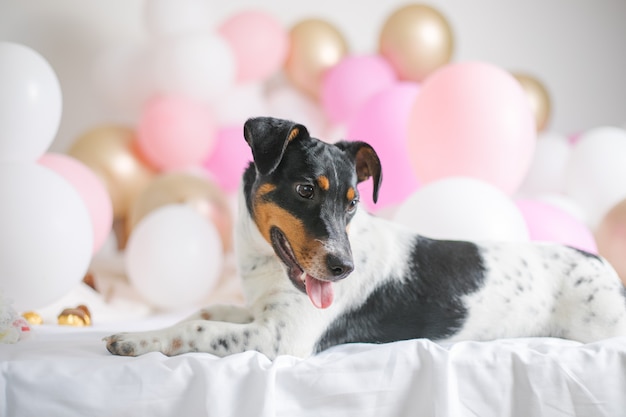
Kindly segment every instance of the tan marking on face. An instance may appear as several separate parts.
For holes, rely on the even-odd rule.
[[[267,194],[275,190],[276,189],[276,185],[270,183],[266,183],[261,185],[257,191],[257,196],[262,196]]]
[[[275,226],[279,228],[287,239],[292,249],[298,264],[307,272],[313,275],[322,277],[326,275],[325,258],[326,252],[322,243],[309,235],[306,230],[302,221],[286,210],[272,202],[263,201],[262,199],[257,199],[254,206],[254,220],[260,232],[267,242],[271,244],[270,229]]]
[[[322,190],[327,191],[330,187],[329,179],[326,176],[322,175],[317,178],[317,182],[319,186]]]
[[[346,195],[347,200],[350,201],[354,200],[356,193],[354,188],[350,187],[347,192]]]
[[[288,141],[292,141],[295,137],[297,137],[299,133],[299,129],[297,128],[293,128],[289,134],[288,139]]]

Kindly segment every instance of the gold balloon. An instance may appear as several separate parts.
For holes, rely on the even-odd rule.
[[[135,133],[131,128],[116,126],[101,126],[93,129],[85,133],[75,141],[69,150],[68,154],[81,161],[95,172],[104,182],[111,197],[114,213],[114,217],[119,218],[125,216],[133,199],[149,182],[154,177],[155,172],[148,164],[144,162],[136,148]]]
[[[434,8],[420,4],[412,4],[400,8],[388,17],[383,26],[379,40],[379,51],[391,64],[395,69],[400,79],[420,82],[437,69],[449,62],[453,53],[454,41],[451,29],[446,19]]]
[[[599,254],[608,260],[616,270],[625,286],[626,283],[626,200],[623,200],[611,209],[605,216],[595,232],[595,236]]]
[[[540,81],[530,75],[518,73],[514,73],[513,75],[520,83],[528,98],[530,103],[531,109],[534,115],[537,131],[543,131],[546,127],[550,117],[551,109],[551,104],[550,97],[546,89]]]
[[[290,31],[290,49],[284,65],[284,70],[289,80],[299,89],[315,98],[319,97],[320,89],[323,76],[326,70],[337,64],[348,53],[348,46],[342,34],[333,26],[324,20],[316,19],[307,19],[296,24]]]
[[[193,207],[196,211],[214,224],[221,238],[224,251],[229,251],[232,247],[232,231],[233,225],[232,216],[229,204],[224,194],[217,185],[207,178],[187,173],[166,173],[157,177],[146,187],[142,191],[134,202],[127,216],[127,234],[129,235],[142,218],[155,209],[170,204],[187,204]]]

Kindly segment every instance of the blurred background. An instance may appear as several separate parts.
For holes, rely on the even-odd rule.
[[[579,0],[531,0],[520,2],[504,2],[497,0],[434,0],[426,3],[441,11],[450,23],[455,37],[454,61],[485,60],[510,70],[530,73],[543,82],[550,94],[553,106],[549,128],[567,135],[601,125],[623,126],[626,121],[626,48],[621,44],[626,37],[626,3],[622,0],[605,0],[598,2]],[[98,94],[93,75],[94,59],[105,50],[123,44],[130,45],[145,42],[149,37],[144,18],[144,0],[109,0],[105,2],[93,0],[1,0],[0,5],[0,39],[23,43],[38,51],[52,64],[61,82],[64,98],[64,109],[61,126],[53,146],[53,150],[65,150],[76,136],[95,124],[107,121],[133,121],[133,115],[121,114],[103,103]],[[385,20],[394,10],[408,3],[400,0],[374,1],[319,0],[310,2],[237,0],[224,2],[210,1],[210,26],[215,28],[234,13],[252,8],[268,12],[288,28],[305,18],[316,17],[329,21],[343,33],[351,52],[370,53],[377,51],[379,34]]]

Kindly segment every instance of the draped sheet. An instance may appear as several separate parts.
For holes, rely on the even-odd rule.
[[[116,416],[236,416],[306,416],[377,416],[626,416],[626,338],[616,338],[589,344],[549,338],[512,339],[489,342],[465,342],[443,345],[426,340],[412,340],[380,345],[356,344],[338,346],[306,359],[283,356],[271,361],[257,352],[246,352],[221,359],[208,354],[193,353],[172,357],[152,353],[135,358],[111,356],[100,339],[112,329],[97,328],[85,329],[41,326],[31,338],[13,345],[0,345],[0,416]],[[159,327],[159,323],[151,321],[148,327]]]

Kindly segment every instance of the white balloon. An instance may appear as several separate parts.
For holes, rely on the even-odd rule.
[[[565,170],[565,192],[585,210],[591,229],[595,228],[607,212],[620,201],[626,197],[626,130],[614,127],[600,127],[585,132],[575,144]]]
[[[544,193],[556,193],[563,192],[564,186],[565,167],[571,152],[571,146],[566,136],[551,133],[540,133],[537,140],[532,162],[518,193],[533,196]]]
[[[206,34],[194,34],[163,40],[154,46],[155,84],[158,92],[170,94],[181,94],[200,99],[212,101],[217,99],[234,85],[236,74],[236,64],[235,57],[228,43],[218,35]]]
[[[0,288],[9,297],[14,299],[16,310],[21,311],[41,308],[65,295],[81,282],[88,268],[92,253],[93,234],[90,216],[81,197],[69,183],[56,173],[33,162],[7,162],[0,164],[0,193],[2,200],[0,207],[0,228],[2,235],[0,242]]]
[[[306,126],[311,135],[316,137],[323,136],[326,130],[326,118],[320,105],[307,96],[290,86],[279,86],[268,93],[268,116],[287,119],[300,123]]]
[[[529,233],[523,216],[511,198],[494,186],[476,179],[464,177],[451,177],[430,183],[419,189],[400,206],[395,216],[395,220],[416,232],[432,238],[445,239],[479,241],[488,240],[529,241]]]
[[[263,89],[263,85],[259,83],[247,83],[245,84],[236,84],[216,101],[219,105],[214,106],[215,115],[218,125],[222,126],[243,124],[248,118],[267,114],[266,105]]]
[[[186,308],[198,303],[210,294],[222,270],[222,246],[216,227],[187,205],[175,204],[161,207],[148,214],[134,229],[129,239],[126,251],[126,265],[128,277],[138,293],[154,306],[164,309]]]
[[[147,0],[145,4],[145,18],[148,29],[154,36],[167,36],[178,35],[206,30],[212,26],[210,4],[208,0]]]
[[[119,45],[110,49],[105,50],[95,59],[92,76],[97,93],[106,103],[125,114],[138,118],[144,104],[154,93],[154,66],[152,62],[154,55],[149,47],[145,45]]]
[[[50,65],[40,54],[25,46],[9,42],[0,42],[0,160],[34,161],[44,154],[51,144],[58,130],[61,118],[62,106],[62,98],[60,84],[54,71]]]

